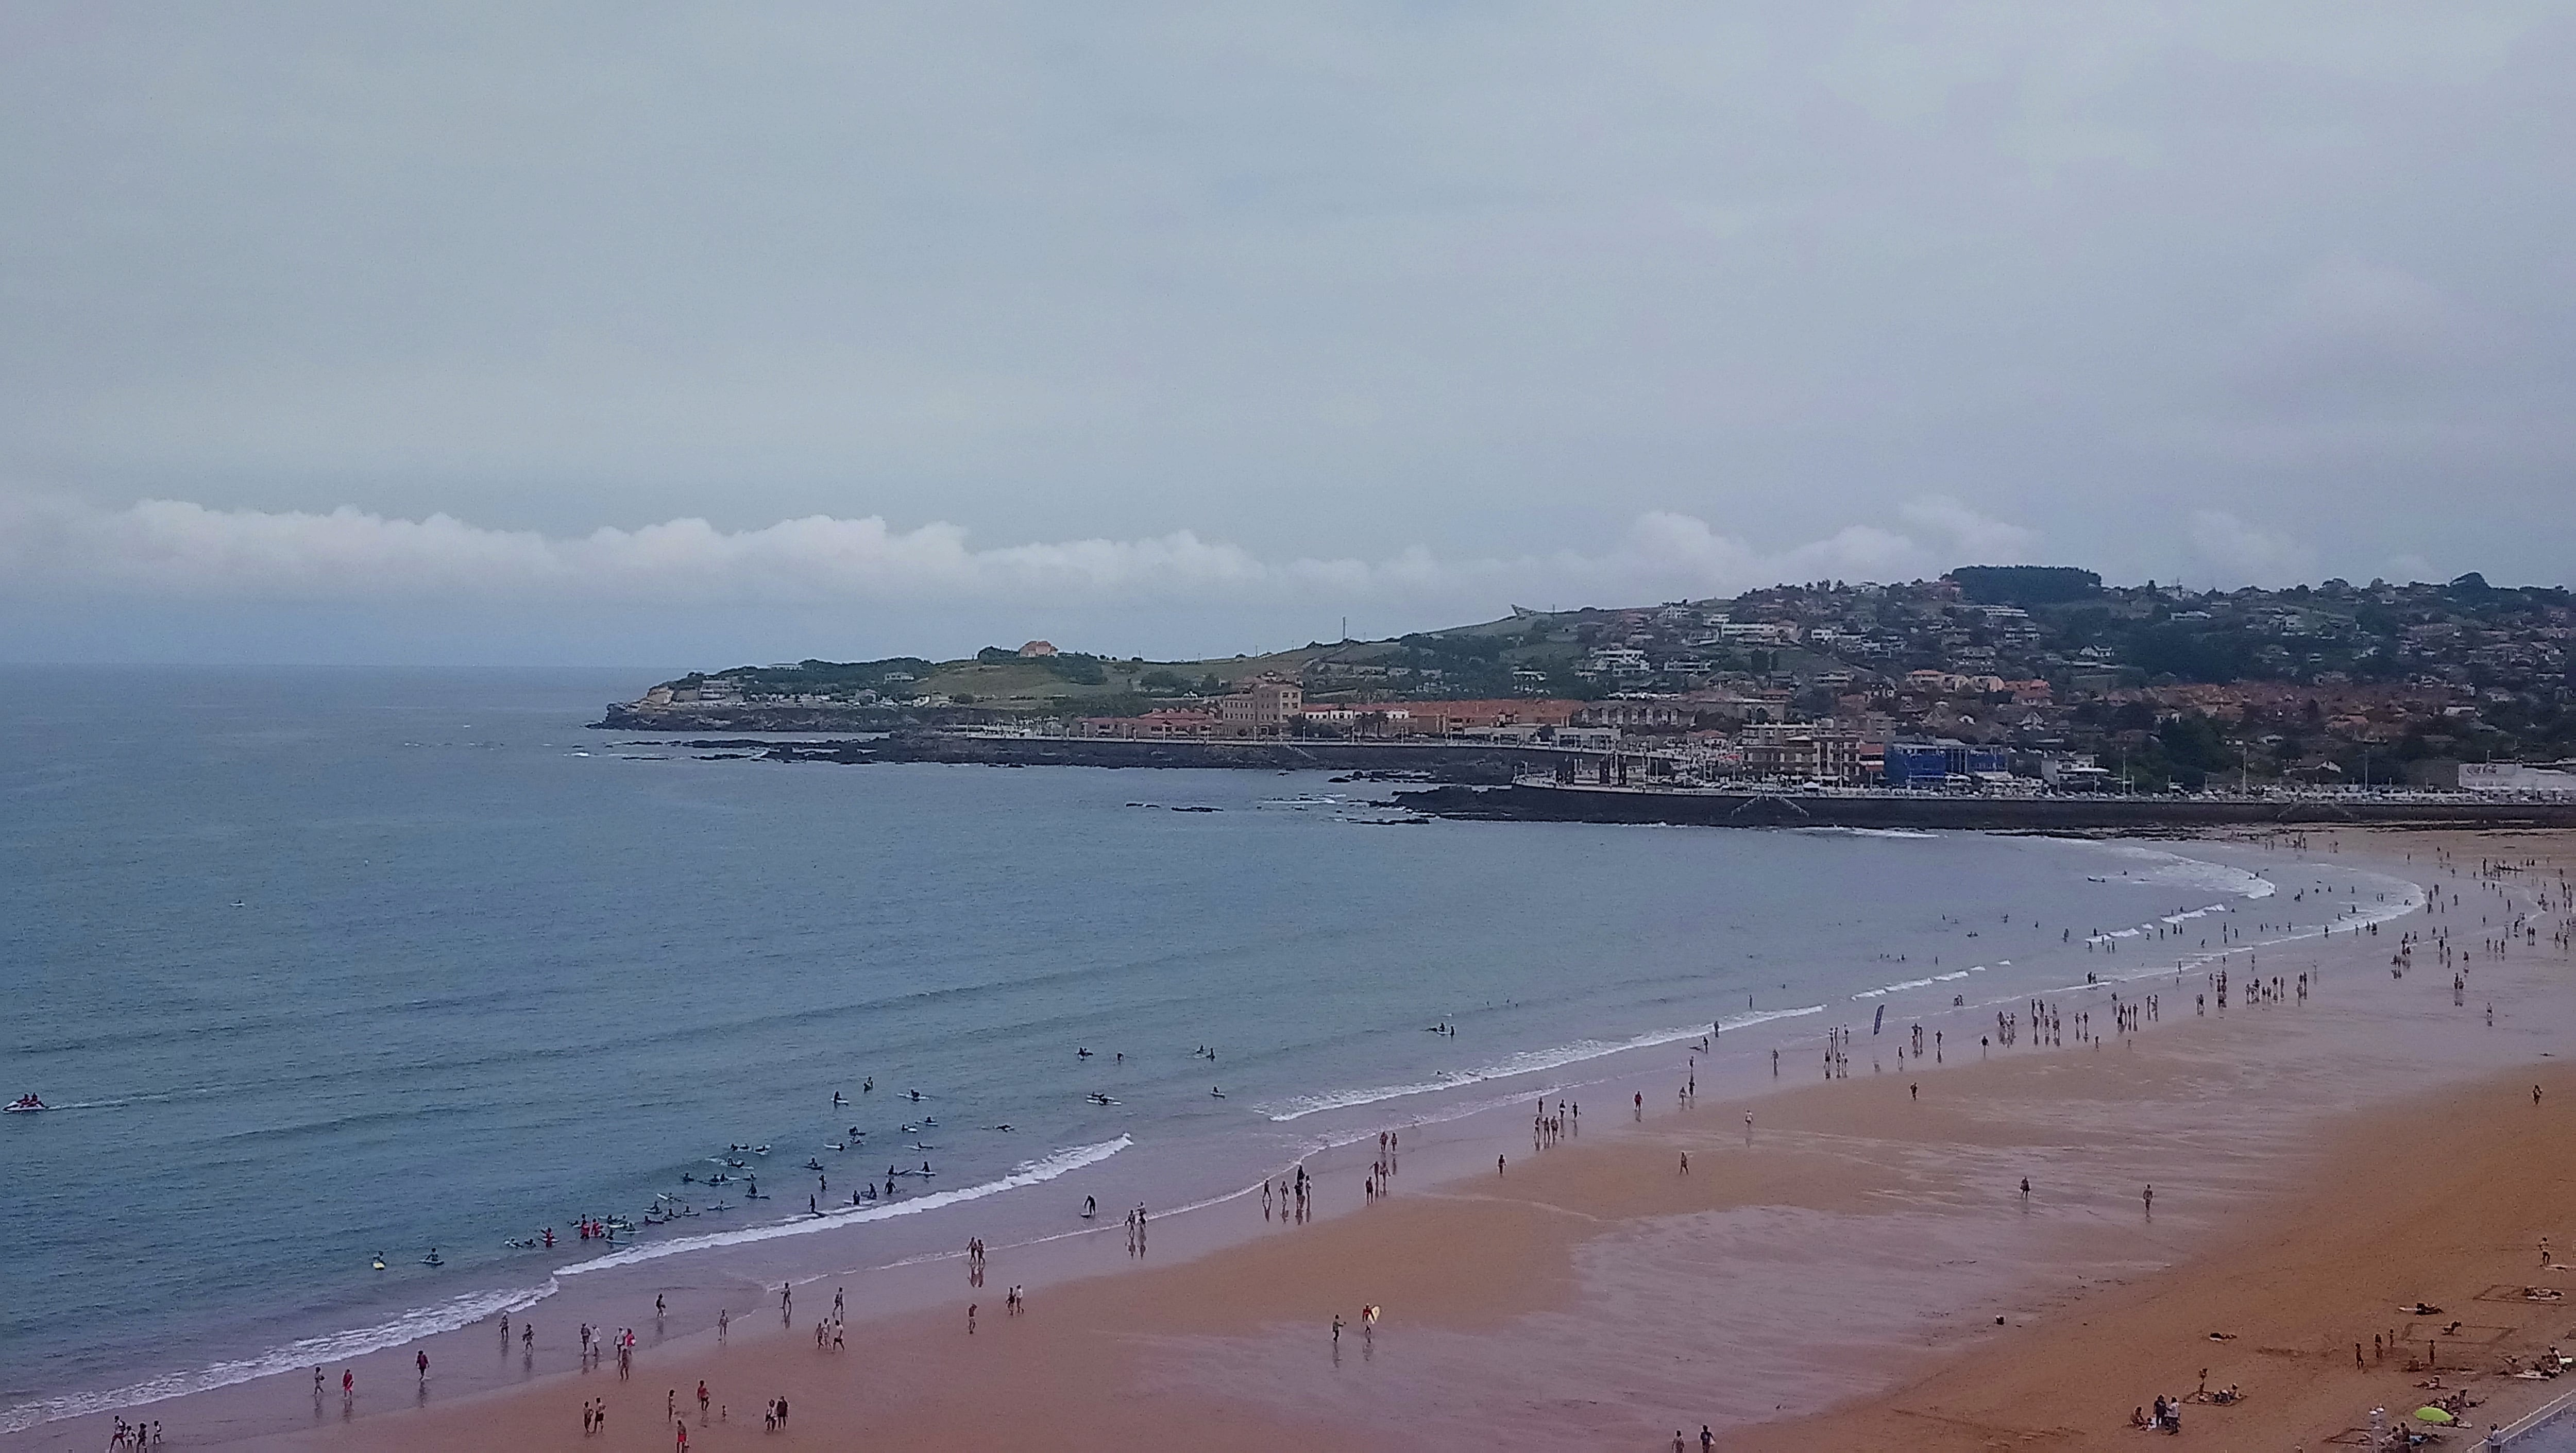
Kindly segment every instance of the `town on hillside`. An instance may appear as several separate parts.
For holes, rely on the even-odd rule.
[[[1157,663],[1060,650],[1046,641],[986,649],[970,660],[809,661],[685,676],[611,708],[603,726],[643,730],[904,731],[1172,741],[1306,739],[1400,743],[1482,741],[1632,759],[1649,778],[1971,790],[2122,791],[2383,788],[2549,793],[2576,790],[2575,599],[2566,588],[2495,588],[2473,573],[2444,584],[2328,581],[2278,590],[2193,591],[2167,585],[2106,586],[2094,572],[2060,566],[1961,567],[1934,581],[1779,585],[1726,599],[1548,612],[1520,609],[1480,625],[1220,660]]]

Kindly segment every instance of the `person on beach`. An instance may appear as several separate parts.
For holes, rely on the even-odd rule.
[[[420,1383],[425,1386],[429,1363],[425,1348],[416,1354],[416,1365]]]
[[[700,1409],[702,1425],[705,1422],[710,1404],[710,1394],[708,1385],[702,1378],[697,1385],[697,1402]]]
[[[1505,1161],[1505,1157],[1498,1154],[1497,1161],[1497,1168],[1498,1178],[1504,1174]]]
[[[1345,1323],[1337,1311],[1333,1316],[1331,1327],[1332,1341],[1337,1346]]]
[[[1688,1176],[1690,1168],[1687,1151],[1680,1152],[1679,1174]]]
[[[966,1318],[967,1330],[970,1335],[975,1334],[978,1308],[978,1304],[970,1303]]]

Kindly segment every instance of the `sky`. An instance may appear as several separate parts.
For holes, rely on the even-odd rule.
[[[2202,587],[2373,577],[2567,584],[2576,537],[2576,10],[2548,4],[1493,4],[157,5],[0,2],[0,660],[681,665],[960,652],[1037,637],[1115,655],[1217,655],[1489,619],[1509,609],[1700,598],[1787,580],[1921,578],[1963,563],[2051,562]]]

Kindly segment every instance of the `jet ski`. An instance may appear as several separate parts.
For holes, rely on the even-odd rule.
[[[27,1113],[47,1110],[51,1108],[36,1095],[29,1093],[1,1108],[8,1113]]]

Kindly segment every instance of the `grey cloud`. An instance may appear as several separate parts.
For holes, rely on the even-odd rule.
[[[883,520],[890,540],[947,520],[979,541],[1223,540],[1260,562],[1395,560],[1412,541],[1443,562],[1615,556],[1645,517],[1699,520],[1732,541],[1829,541],[1854,528],[1977,554],[2031,548],[2126,577],[2313,565],[2366,578],[2399,552],[2509,580],[2563,572],[2576,336],[2562,156],[2575,115],[2576,16],[2543,4],[2166,6],[1160,7],[14,7],[0,16],[0,469],[112,519],[142,498],[194,501],[212,514],[449,516],[558,542],[700,517],[723,539],[802,519]],[[1933,494],[2032,534],[1947,537],[1918,514]],[[2216,512],[2295,553],[2213,550],[2195,512]],[[1793,544],[1749,552],[1790,569]]]

